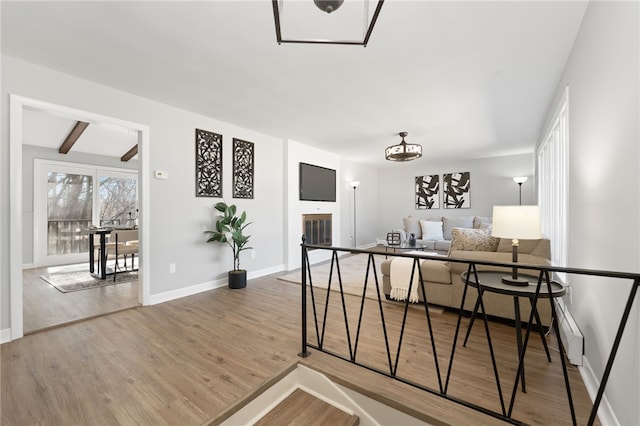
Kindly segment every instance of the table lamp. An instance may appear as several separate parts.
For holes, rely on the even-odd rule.
[[[542,238],[541,228],[540,211],[539,206],[520,206],[493,206],[492,236],[496,237],[512,239],[512,263],[518,263],[518,255],[519,239],[538,239]],[[526,286],[530,283],[525,279],[518,277],[518,268],[514,265],[511,276],[502,276],[502,282],[508,284],[518,286]]]

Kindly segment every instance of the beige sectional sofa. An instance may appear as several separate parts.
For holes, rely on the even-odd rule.
[[[452,236],[452,229],[457,228],[480,229],[487,229],[491,224],[491,217],[465,216],[431,216],[423,218],[409,216],[403,219],[403,227],[395,229],[392,231],[400,233],[402,243],[407,241],[412,233],[416,239],[416,242],[425,246],[425,250],[434,250],[440,252],[448,252],[450,248]]]
[[[490,230],[457,228],[452,231],[451,249],[442,260],[422,260],[421,267],[428,303],[458,309],[461,303],[464,287],[460,275],[467,270],[467,264],[447,261],[451,258],[482,261],[511,262],[512,252],[511,240],[491,237]],[[539,240],[520,240],[519,255],[519,264],[550,265],[550,242],[547,238]],[[483,297],[487,315],[509,319],[515,319],[513,297],[489,292],[485,292]],[[389,258],[381,264],[384,292],[388,297],[391,292],[391,263],[394,258]],[[538,310],[544,326],[550,325],[551,311],[547,298],[538,302]],[[472,312],[476,299],[477,289],[470,287],[466,299],[464,309]],[[530,305],[527,299],[520,298],[521,319],[526,322],[529,318]],[[478,265],[478,270],[498,270],[507,272],[511,269]],[[418,293],[420,301],[425,301],[420,287]],[[527,272],[524,268],[520,272]]]

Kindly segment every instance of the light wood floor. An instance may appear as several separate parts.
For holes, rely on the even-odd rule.
[[[58,267],[48,267],[27,269],[23,271],[23,330],[26,334],[75,321],[118,311],[138,306],[138,281],[133,281],[78,291],[63,293],[39,277],[43,275],[53,273],[63,270],[70,270],[89,269],[86,264]]]
[[[272,276],[249,281],[248,288],[240,290],[219,289],[153,306],[131,309],[32,334],[1,346],[1,421],[2,425],[79,425],[125,424],[182,425],[216,424],[222,414],[296,362],[324,372],[333,379],[434,424],[499,424],[497,420],[314,350],[308,358],[299,358],[300,346],[300,286],[278,280]],[[570,424],[559,360],[547,363],[538,338],[531,341],[526,363],[528,393],[518,392],[514,417],[531,424]],[[475,327],[468,346],[457,348],[449,394],[494,407],[495,386],[482,327]],[[398,371],[430,386],[437,383],[430,354],[420,307],[412,307],[408,318],[409,324]],[[386,365],[379,323],[375,318],[378,304],[367,298],[358,360],[381,367]],[[513,327],[493,322],[491,328],[506,394],[510,395],[516,360]],[[446,311],[432,316],[440,363],[446,366],[451,342],[451,332],[458,316]],[[324,345],[332,350],[344,352],[339,343],[346,342],[342,312],[331,307]],[[579,424],[585,423],[591,405],[577,369],[569,367]],[[391,347],[395,351],[402,307],[385,301],[383,309],[388,322]],[[356,322],[359,305],[352,296],[347,296],[349,322]],[[309,337],[314,340],[315,330],[309,326]]]

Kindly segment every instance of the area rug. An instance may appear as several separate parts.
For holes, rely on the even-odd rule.
[[[339,258],[340,272],[344,294],[362,296],[367,270],[368,254],[358,254],[356,255],[347,255]],[[314,288],[328,288],[330,271],[331,271],[331,261],[327,261],[322,263],[311,265],[311,278]],[[365,297],[375,299],[377,298],[375,279],[372,266],[369,271],[367,290]],[[300,269],[292,273],[278,277],[279,280],[300,284],[302,281],[302,274]],[[384,301],[384,296],[382,288],[382,274],[380,271],[380,265],[384,260],[384,256],[380,255],[374,255],[375,264],[381,295]],[[331,291],[340,291],[340,286],[336,267],[335,264],[331,281]],[[307,284],[309,285],[310,280],[308,275]]]
[[[339,258],[340,270],[344,293],[354,295],[361,297],[362,295],[368,263],[368,254],[357,254],[355,255],[347,255]],[[311,265],[311,276],[314,288],[328,288],[328,281],[331,268],[331,262],[327,261],[319,264]],[[380,268],[381,263],[386,259],[382,253],[381,255],[374,255],[375,264],[382,302],[387,300],[383,292],[382,283],[383,280]],[[367,291],[364,297],[377,300],[375,280],[372,269],[370,269],[367,287]],[[299,284],[302,282],[301,271],[297,271],[278,277],[279,280]],[[331,291],[339,292],[340,288],[337,274],[337,270],[334,265],[331,287]],[[444,308],[433,305],[429,305],[429,311],[433,313],[440,313],[444,312]],[[405,302],[387,301],[393,303],[403,304]],[[307,282],[309,285],[309,279],[307,276]]]
[[[104,280],[94,277],[87,271],[76,271],[72,272],[66,272],[41,275],[42,279],[53,286],[60,291],[64,293],[105,286],[134,281],[138,279],[138,274],[136,271],[117,273],[115,283],[113,280],[113,276],[109,276]]]

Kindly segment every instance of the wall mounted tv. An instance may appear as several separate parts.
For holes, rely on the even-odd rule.
[[[299,199],[303,201],[321,201],[336,202],[336,172],[335,170],[301,162],[299,165]]]

